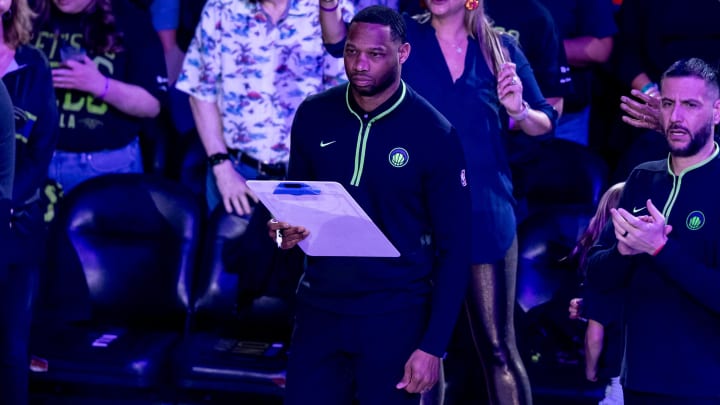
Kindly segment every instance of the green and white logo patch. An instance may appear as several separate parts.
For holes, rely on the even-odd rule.
[[[408,163],[409,159],[409,155],[407,151],[403,148],[398,147],[391,150],[389,154],[389,163],[394,167],[399,168],[404,166]]]
[[[698,230],[704,226],[705,222],[705,218],[704,214],[700,211],[692,211],[688,216],[686,220],[686,225],[689,230]]]

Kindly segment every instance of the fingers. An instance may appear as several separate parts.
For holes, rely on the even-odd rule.
[[[631,227],[632,228],[636,228],[640,227],[644,223],[646,223],[623,208],[619,208],[615,210],[620,218],[626,222],[630,227],[623,227],[624,230],[632,231]]]
[[[658,130],[660,129],[659,112],[659,99],[648,96],[640,92],[633,90],[631,94],[636,97],[639,101],[626,96],[622,96],[620,107],[627,115],[622,117],[623,122],[632,126],[639,128]]]
[[[665,225],[664,230],[665,236],[669,235],[672,231],[672,225]]]
[[[250,188],[246,188],[245,193],[256,205],[259,201],[258,197],[255,194]]]
[[[571,319],[580,319],[580,309],[583,299],[581,298],[573,298],[570,302],[569,309],[568,307],[569,317]]]
[[[287,228],[283,228],[283,234],[282,249],[289,249],[294,247],[300,242],[308,237],[310,233],[305,227],[299,226],[291,226],[289,224]]]
[[[620,108],[632,118],[643,122],[647,122],[654,117],[650,116],[655,113],[646,108],[646,104],[641,104],[627,97],[623,96],[621,99],[621,103]]]
[[[631,91],[631,95],[641,100],[648,105],[659,106],[659,97],[656,97],[650,96],[636,89],[632,89]]]
[[[627,116],[622,116],[621,118],[623,122],[627,124],[637,128],[648,129],[655,129],[655,126],[651,124],[651,123],[647,121],[643,121],[639,119],[635,119]]]
[[[512,75],[514,76],[508,76],[498,80],[498,97],[501,99],[512,93],[522,94],[523,88],[522,83],[519,77]]]
[[[522,94],[522,83],[516,72],[516,64],[509,62],[502,65],[500,70],[497,75],[497,81],[498,83],[497,87],[499,98],[501,99],[508,95],[508,93],[515,92]]]
[[[230,198],[227,198],[223,197],[222,202],[223,200],[223,205],[225,209],[226,213],[231,214],[233,213],[234,209],[233,210],[233,205]]]
[[[616,238],[620,240],[626,236],[627,236],[626,232],[628,232],[630,227],[624,219],[620,214],[617,209],[613,208],[610,210]]]
[[[225,204],[225,207],[228,213],[234,212],[238,215],[242,216],[251,214],[252,211],[249,203],[247,198],[244,193],[238,195],[230,196]],[[228,211],[228,206],[230,207]]]
[[[646,203],[647,208],[649,213],[652,217],[655,223],[656,222],[661,222],[664,224],[665,220],[664,216],[662,214],[654,205],[650,199],[648,199]]]
[[[401,380],[396,384],[396,388],[399,389],[405,389],[409,385],[412,378],[412,369],[409,364],[406,364],[404,368],[404,374]]]

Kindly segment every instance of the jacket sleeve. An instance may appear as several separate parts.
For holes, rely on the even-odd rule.
[[[605,226],[597,242],[593,247],[588,257],[587,266],[587,275],[588,283],[596,292],[603,293],[616,289],[624,287],[629,281],[636,256],[625,256],[621,255],[617,248],[617,242],[611,218],[608,218],[608,222]],[[619,207],[627,207],[627,201],[630,201],[633,193],[633,183],[632,179],[634,172],[625,184],[622,196],[619,202]]]
[[[42,187],[47,177],[48,167],[57,143],[59,131],[58,122],[59,117],[57,107],[49,64],[43,56],[37,66],[38,73],[33,84],[33,89],[29,90],[36,98],[38,105],[36,120],[27,139],[26,152],[21,160],[17,162],[15,177],[14,199],[16,203],[21,203],[32,196],[38,188]]]
[[[5,241],[9,240],[10,204],[12,194],[14,173],[15,158],[14,120],[12,103],[6,88],[4,84],[0,80],[0,241]],[[0,243],[0,277],[3,277],[7,264],[7,243]]]
[[[656,269],[676,283],[678,287],[688,294],[694,299],[716,313],[720,314],[720,294],[718,294],[718,286],[720,286],[720,271],[708,267],[693,259],[693,255],[683,246],[683,242],[676,239],[669,239],[665,246],[654,259],[657,265]]]
[[[438,157],[437,161],[442,163],[429,176],[426,195],[433,231],[432,237],[436,253],[433,275],[433,286],[429,322],[419,348],[428,353],[442,358],[449,341],[466,292],[470,271],[470,245],[467,224],[471,214],[469,190],[465,176],[465,163],[463,150],[453,129],[453,135],[433,147]]]
[[[557,124],[558,113],[547,101],[540,88],[537,81],[533,70],[524,53],[518,47],[515,41],[508,36],[503,35],[504,43],[510,54],[511,59],[516,65],[516,71],[523,85],[523,99],[528,102],[532,109],[541,111],[548,116],[552,124],[554,130]],[[508,122],[505,118],[504,122]]]

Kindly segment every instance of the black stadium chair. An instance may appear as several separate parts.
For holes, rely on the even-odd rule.
[[[286,254],[271,255],[269,263],[258,259],[259,253],[267,248],[266,241],[272,248],[272,241],[265,237],[264,222],[260,220],[251,236],[247,234],[248,224],[245,219],[216,210],[212,215],[208,225],[205,254],[196,278],[191,331],[177,350],[175,370],[177,385],[186,396],[201,395],[221,396],[244,394],[256,394],[262,397],[279,399],[284,393],[286,357],[292,325],[292,301],[294,286],[297,281],[297,273],[286,273]],[[222,254],[229,248],[236,254],[238,249],[248,251],[239,263],[227,265],[227,254]],[[268,267],[281,274],[277,278],[267,273]],[[255,284],[254,288],[248,288],[249,283]],[[260,275],[249,274],[259,270]],[[257,399],[252,403],[265,403]]]
[[[132,388],[143,390],[168,383],[172,350],[185,332],[189,308],[190,283],[200,244],[201,224],[204,217],[197,199],[181,185],[157,178],[136,174],[120,174],[99,177],[83,183],[69,193],[64,201],[49,254],[49,267],[45,276],[48,280],[40,296],[40,306],[30,351],[44,367],[36,367],[31,376],[33,385],[44,387],[49,386],[56,390],[63,386]],[[66,298],[75,302],[74,310],[83,305],[87,316],[78,316],[83,311],[73,311],[71,316],[64,310]]]

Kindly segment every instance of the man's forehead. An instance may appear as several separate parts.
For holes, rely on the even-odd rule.
[[[667,77],[662,80],[661,85],[661,95],[664,97],[678,97],[682,99],[697,99],[697,100],[709,98],[716,99],[718,95],[716,91],[712,91],[712,87],[708,85],[704,79],[694,76],[684,76],[682,77]]]
[[[387,40],[391,39],[391,31],[389,26],[376,23],[358,22],[353,22],[350,26],[348,34],[348,40],[355,38],[356,40],[361,34],[364,39]]]

